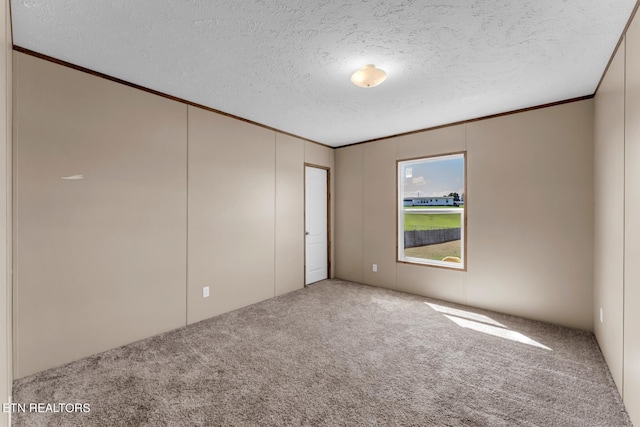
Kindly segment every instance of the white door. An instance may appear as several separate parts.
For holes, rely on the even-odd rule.
[[[327,219],[328,215],[327,206],[327,170],[308,166],[305,166],[305,232],[306,258],[305,263],[306,267],[305,284],[313,283],[328,278],[328,256]]]

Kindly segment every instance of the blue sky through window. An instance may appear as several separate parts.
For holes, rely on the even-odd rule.
[[[464,193],[464,160],[461,155],[443,158],[425,159],[416,163],[404,164],[402,174],[404,178],[404,197],[420,197],[443,196],[456,192],[461,195]]]

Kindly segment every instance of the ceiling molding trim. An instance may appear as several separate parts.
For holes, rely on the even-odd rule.
[[[633,10],[615,47],[599,81],[594,92],[594,96],[596,95],[600,87],[617,52],[621,45],[624,38],[625,37],[629,27],[637,13],[640,6],[640,0],[637,0]]]
[[[31,56],[101,78],[121,84],[178,102],[215,113],[276,132],[328,148],[335,149],[342,148],[400,137],[468,123],[514,114],[575,102],[586,100],[594,98],[595,94],[564,100],[486,116],[416,130],[358,142],[335,147],[271,127],[237,116],[199,104],[158,91],[135,84],[80,66],[64,61],[15,45],[12,50]],[[639,0],[634,11],[636,11],[640,0]]]
[[[471,119],[461,121],[422,129],[404,133],[358,142],[335,147],[337,149],[363,144],[385,140],[434,130],[471,123],[484,120],[526,112],[541,109],[552,107],[564,104],[593,99],[595,95],[588,95],[569,99],[520,109]]]
[[[266,129],[312,143],[328,148],[334,149],[337,148],[303,137],[287,132],[256,122],[199,104],[152,89],[132,83],[80,66],[24,48],[14,44],[12,50],[69,68],[101,78],[155,95],[194,107],[199,108]]]

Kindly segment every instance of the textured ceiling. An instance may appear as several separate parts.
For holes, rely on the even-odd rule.
[[[329,145],[336,146],[593,94],[634,6],[636,0],[414,0],[356,0],[303,2],[298,0],[141,0],[133,1],[75,0],[12,0],[12,14],[15,45],[174,96]],[[370,62],[389,72],[387,81],[375,88],[363,89],[350,84],[350,73]]]

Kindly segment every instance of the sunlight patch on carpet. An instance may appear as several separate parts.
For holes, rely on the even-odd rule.
[[[460,326],[466,328],[494,336],[525,344],[531,345],[551,351],[552,349],[518,332],[507,329],[481,323],[470,320],[444,314],[444,316]]]
[[[436,311],[440,312],[447,318],[461,327],[494,336],[525,344],[552,351],[552,349],[528,337],[523,334],[509,329],[504,325],[492,319],[488,316],[464,310],[457,309],[436,304],[424,302],[429,306]]]
[[[444,306],[432,303],[424,302],[429,306],[436,311],[440,312],[440,313],[452,315],[457,317],[464,318],[478,322],[484,323],[495,326],[506,328],[506,326],[494,320],[487,316],[480,314],[467,311]]]

